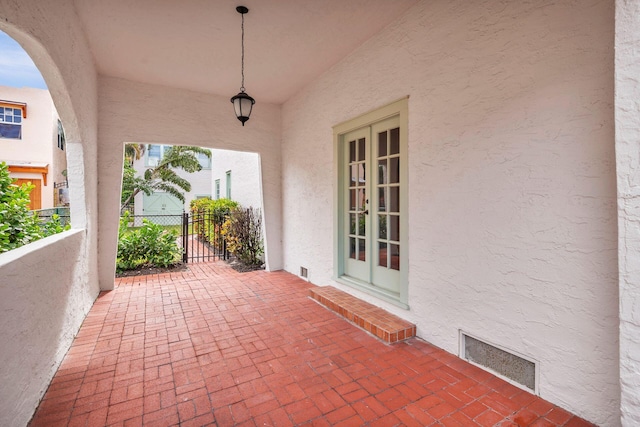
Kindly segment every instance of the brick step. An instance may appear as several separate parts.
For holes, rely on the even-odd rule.
[[[326,307],[382,340],[388,343],[392,343],[404,340],[416,336],[416,327],[415,325],[392,314],[379,307],[372,305],[336,288],[329,286],[315,287],[310,290],[311,297]]]

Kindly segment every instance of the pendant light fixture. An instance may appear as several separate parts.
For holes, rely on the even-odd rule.
[[[233,103],[236,116],[241,121],[243,126],[250,116],[253,104],[255,104],[255,100],[245,92],[244,83],[244,15],[249,11],[247,7],[243,6],[237,6],[236,11],[242,15],[242,83],[238,94],[231,98],[231,102]]]

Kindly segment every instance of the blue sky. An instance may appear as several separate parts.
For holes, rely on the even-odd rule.
[[[21,87],[28,87],[48,89],[39,71],[29,56],[16,41],[0,30],[0,85],[4,86]]]

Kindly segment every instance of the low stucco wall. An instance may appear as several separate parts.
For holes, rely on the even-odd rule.
[[[619,425],[616,197],[613,116],[613,3],[600,1],[539,3],[459,0],[421,2],[286,103],[283,108],[283,239],[285,270],[298,274],[299,266],[306,266],[313,284],[333,284],[417,323],[419,336],[452,353],[459,354],[459,330],[540,362],[539,395],[601,426]],[[333,189],[336,184],[332,126],[409,95],[408,145],[409,311],[333,282]]]
[[[31,417],[99,292],[97,281],[87,286],[87,264],[81,261],[81,255],[86,248],[85,230],[71,230],[30,244],[0,255],[0,359],[2,363],[0,374],[0,426],[25,426]]]

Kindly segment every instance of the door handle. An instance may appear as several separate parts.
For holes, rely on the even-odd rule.
[[[368,215],[369,211],[368,213],[368,209],[365,210],[361,212],[364,213],[362,214]]]

